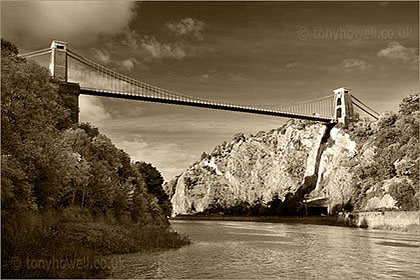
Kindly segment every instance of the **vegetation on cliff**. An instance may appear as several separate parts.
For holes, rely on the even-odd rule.
[[[51,78],[47,69],[18,56],[18,49],[12,44],[2,39],[1,92],[2,97],[1,110],[2,147],[1,152],[2,251],[2,278],[56,278],[63,277],[82,278],[94,276],[101,277],[109,273],[109,266],[99,266],[94,262],[101,254],[133,252],[153,248],[176,248],[188,243],[187,239],[172,231],[165,216],[171,205],[162,191],[162,180],[159,172],[149,164],[131,162],[127,153],[115,147],[109,139],[89,123],[71,124],[71,114],[58,90],[58,82]],[[46,263],[56,260],[68,263],[80,259],[87,260],[81,267],[68,266],[29,266],[32,259],[35,264]]]
[[[359,147],[368,146],[374,147],[375,151],[372,162],[362,162],[356,158],[348,164],[352,165],[353,174],[353,187],[355,190],[355,195],[351,202],[358,209],[363,209],[371,198],[378,197],[382,197],[387,194],[396,200],[396,207],[400,210],[419,210],[420,204],[419,165],[420,160],[419,129],[420,122],[419,101],[419,94],[406,96],[400,104],[400,108],[398,113],[388,112],[382,114],[379,120],[374,122],[363,120],[350,124],[345,128],[356,141]]]

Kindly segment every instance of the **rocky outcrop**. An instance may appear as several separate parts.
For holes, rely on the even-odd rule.
[[[195,163],[178,177],[165,186],[173,206],[173,214],[191,214],[212,209],[231,209],[241,205],[268,205],[278,200],[287,201],[291,198],[295,198],[299,201],[306,200],[327,204],[330,212],[347,205],[361,211],[368,211],[382,209],[417,210],[416,197],[420,196],[418,188],[419,145],[418,140],[418,95],[405,97],[400,106],[401,110],[398,114],[390,113],[383,114],[377,122],[363,120],[333,127],[323,124],[292,120],[280,128],[251,135],[238,134],[229,142],[217,146],[211,154],[203,154],[201,160]]]
[[[327,125],[297,121],[291,121],[283,127],[267,132],[259,132],[255,136],[239,134],[235,136],[231,142],[222,144],[216,147],[210,155],[204,155],[200,161],[194,164],[166,187],[168,193],[173,194],[171,200],[173,207],[174,214],[182,214],[200,212],[215,204],[226,207],[242,202],[247,202],[251,204],[257,202],[267,203],[272,200],[275,195],[283,199],[287,193],[295,193],[307,177],[313,176],[317,172],[321,142],[327,130]]]

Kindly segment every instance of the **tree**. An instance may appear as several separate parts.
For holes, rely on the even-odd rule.
[[[172,212],[172,207],[169,200],[169,197],[164,190],[162,186],[164,181],[159,171],[153,166],[149,163],[143,162],[136,162],[133,167],[141,174],[144,179],[145,184],[149,193],[153,194],[158,200],[158,204],[163,208],[165,215],[170,216]]]
[[[2,190],[10,199],[11,189],[16,197],[24,196],[19,202],[27,201],[27,207],[32,207],[32,196],[38,193],[40,196],[38,200],[46,204],[49,193],[54,188],[53,173],[49,166],[47,152],[51,149],[50,144],[59,133],[63,123],[67,122],[71,112],[63,106],[63,101],[57,93],[57,85],[52,82],[48,70],[32,62],[17,56],[18,50],[13,44],[2,39],[1,90],[1,124],[2,158],[8,158],[5,162],[7,166],[2,167],[2,176],[5,186]],[[17,204],[10,203],[1,206],[11,208],[17,206]],[[42,189],[41,185],[47,188]]]
[[[18,48],[12,43],[2,38],[1,41],[1,51],[3,56],[11,56],[16,57],[19,53]]]
[[[418,209],[418,200],[420,195],[419,178],[419,157],[420,153],[419,138],[420,114],[419,113],[419,95],[409,95],[403,99],[400,105],[399,113],[387,112],[381,116],[377,124],[371,145],[377,147],[372,163],[368,165],[358,165],[353,170],[355,185],[359,186],[357,190],[359,198],[354,204],[360,206],[362,201],[366,198],[366,190],[378,183],[393,178],[403,179],[402,183],[394,184],[390,187],[388,192],[397,200],[397,206],[405,210],[414,210]]]

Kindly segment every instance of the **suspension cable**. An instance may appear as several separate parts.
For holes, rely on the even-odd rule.
[[[352,99],[356,100],[358,102],[363,106],[364,106],[368,109],[372,111],[372,112],[378,116],[379,116],[379,113],[378,113],[370,107],[365,104],[359,99],[356,96],[352,95],[351,94]],[[353,102],[353,104],[357,104],[355,103]]]
[[[353,103],[353,105],[354,105],[363,111],[377,120],[379,119],[379,117],[374,115],[374,114],[371,113],[366,110],[361,106],[356,103]]]
[[[124,81],[132,85],[150,90],[154,90],[163,93],[171,95],[175,97],[182,97],[188,99],[192,99],[197,101],[208,102],[212,102],[207,100],[206,100],[181,94],[166,90],[134,79],[127,76],[119,73],[101,65],[88,59],[73,52],[67,49],[69,56],[88,66],[89,66],[96,70],[102,71],[116,79]],[[224,103],[227,104],[229,103]]]
[[[52,52],[52,49],[50,48],[47,48],[43,49],[27,53],[23,54],[19,54],[18,56],[26,58],[35,57],[33,56],[38,56],[50,53]]]

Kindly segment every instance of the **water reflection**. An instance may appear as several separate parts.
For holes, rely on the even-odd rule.
[[[176,221],[170,222],[176,230],[189,235],[193,241],[192,245],[175,250],[124,255],[124,267],[114,271],[114,277],[119,278],[223,279],[266,279],[270,278],[303,279],[420,279],[419,236],[409,234],[313,225],[242,222],[204,221]]]

